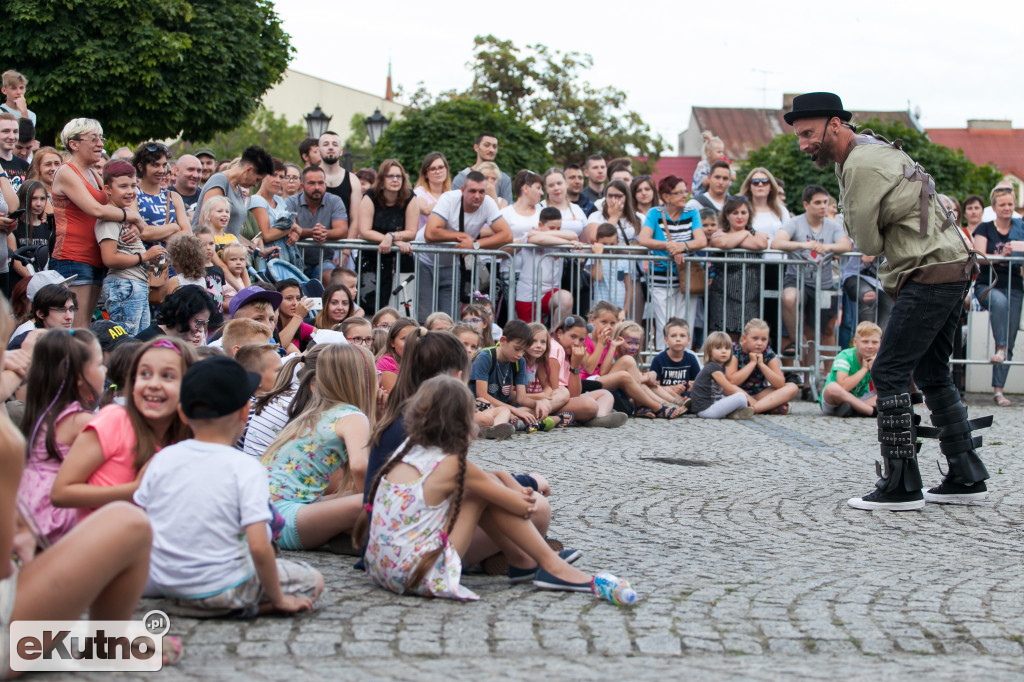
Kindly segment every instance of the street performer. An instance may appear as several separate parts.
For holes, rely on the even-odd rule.
[[[949,362],[964,303],[977,270],[976,256],[937,198],[933,178],[901,149],[900,140],[892,143],[866,130],[858,134],[837,95],[821,91],[797,96],[783,119],[795,129],[801,151],[809,155],[819,169],[833,163],[839,181],[845,228],[858,250],[867,255],[885,255],[886,263],[878,269],[882,286],[895,300],[871,374],[876,387],[878,436],[883,460],[875,490],[847,502],[853,508],[868,510],[880,509],[897,511],[922,509],[926,502],[970,504],[986,498],[988,473],[977,452],[983,440],[971,431],[991,425],[992,416],[971,420],[950,377]],[[918,465],[919,437],[937,438],[949,466],[941,484],[922,494],[922,481]],[[912,406],[921,399],[910,391],[911,373],[931,414],[932,428],[920,426]]]

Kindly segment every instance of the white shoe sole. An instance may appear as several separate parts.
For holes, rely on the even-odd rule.
[[[913,511],[921,509],[925,507],[925,499],[902,502],[877,502],[867,501],[862,498],[852,498],[848,500],[848,505],[853,508],[863,510]]]
[[[923,493],[925,501],[937,504],[955,504],[968,505],[986,500],[989,496],[989,491],[979,493],[946,495],[934,494],[926,491]]]

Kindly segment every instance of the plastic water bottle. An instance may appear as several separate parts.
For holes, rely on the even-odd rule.
[[[592,579],[592,590],[594,594],[618,606],[634,604],[638,597],[628,581],[619,578],[609,573],[599,573]]]

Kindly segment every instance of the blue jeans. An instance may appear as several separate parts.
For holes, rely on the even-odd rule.
[[[150,309],[148,297],[148,283],[133,280],[111,277],[107,277],[103,283],[101,296],[105,301],[105,308],[111,321],[122,325],[129,336],[134,336],[151,325]]]
[[[55,271],[63,277],[69,277],[74,275],[75,279],[67,283],[66,286],[86,286],[91,285],[100,286],[103,281],[103,268],[97,268],[86,263],[70,260],[62,260],[52,259],[48,268]]]
[[[928,397],[953,388],[949,365],[954,335],[958,332],[960,316],[970,283],[960,282],[937,284],[926,284],[910,281],[905,284],[895,302],[882,337],[880,349],[871,370],[878,397],[883,398],[909,392],[911,375],[920,390]]]
[[[982,307],[989,311],[989,319],[996,347],[1005,348],[1006,360],[1011,360],[1020,321],[1024,292],[1016,289],[1009,289],[1009,297],[1006,290],[993,287],[988,290],[987,296],[983,291],[979,297]],[[1003,364],[995,364],[992,368],[992,387],[1004,388],[1010,366]]]

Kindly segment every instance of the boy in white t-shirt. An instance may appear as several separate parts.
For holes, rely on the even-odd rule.
[[[148,590],[171,598],[177,605],[211,617],[230,614],[251,617],[264,612],[293,613],[310,609],[324,588],[321,573],[303,562],[276,559],[267,524],[272,518],[266,469],[256,460],[232,447],[242,434],[248,418],[250,397],[260,383],[259,376],[245,371],[237,361],[221,356],[197,362],[183,375],[178,413],[190,426],[195,437],[164,448],[152,458],[134,496],[135,503],[146,510],[154,533]]]
[[[541,258],[552,250],[547,248],[521,250],[521,266],[516,283],[515,309],[517,318],[529,322],[534,320],[534,306],[538,300],[541,305],[541,315],[548,316],[550,320],[560,320],[572,310],[573,298],[570,292],[558,288],[562,280],[563,262],[561,258],[553,257]],[[575,233],[561,229],[562,215],[559,209],[552,207],[541,209],[538,227],[526,234],[525,242],[545,246],[565,246],[580,247],[579,238]],[[535,278],[539,273],[541,289],[536,289]],[[540,262],[540,273],[536,272],[538,258]]]

